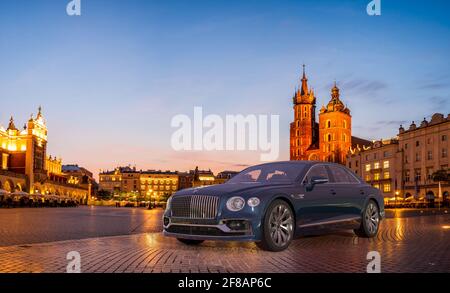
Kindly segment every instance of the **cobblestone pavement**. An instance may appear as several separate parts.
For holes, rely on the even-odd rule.
[[[162,215],[163,211],[161,209],[153,210],[129,208],[99,207],[90,207],[82,206],[78,208],[11,209],[0,209],[0,247],[4,246],[50,242],[110,236],[126,235],[151,232],[158,232],[162,231]],[[387,217],[413,217],[427,215],[450,213],[448,209],[425,209],[421,210],[413,209],[400,209],[396,210],[386,210]]]
[[[378,237],[373,239],[363,239],[355,237],[350,231],[346,231],[324,235],[304,237],[294,241],[288,250],[278,253],[267,252],[257,249],[253,243],[219,242],[208,241],[197,247],[183,245],[174,239],[165,237],[158,233],[144,233],[124,236],[108,237],[21,246],[0,247],[0,272],[66,272],[66,254],[71,251],[78,251],[81,255],[81,272],[228,272],[365,272],[368,262],[366,258],[368,251],[378,251],[381,256],[381,272],[450,272],[450,215],[431,216],[398,218],[384,220]]]
[[[149,210],[141,208],[88,207],[83,206],[76,208],[54,208],[32,209],[0,209],[0,246],[38,243],[98,237],[124,235],[148,232],[158,232],[162,230],[162,210]]]

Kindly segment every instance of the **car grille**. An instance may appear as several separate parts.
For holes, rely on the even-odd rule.
[[[210,227],[188,226],[181,226],[173,225],[166,229],[167,232],[172,233],[189,235],[204,236],[241,236],[248,235],[245,231],[241,232],[237,232],[231,233],[224,232],[219,229],[215,227]]]
[[[193,196],[180,196],[172,198],[171,205],[172,217],[175,217],[191,219],[212,219],[216,218],[217,214],[219,198],[215,196],[191,195]]]

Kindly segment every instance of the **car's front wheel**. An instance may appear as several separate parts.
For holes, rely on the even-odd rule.
[[[375,237],[378,233],[380,221],[380,215],[378,205],[371,199],[367,204],[362,216],[361,224],[359,229],[354,230],[355,234],[360,237],[371,238]]]
[[[264,250],[275,251],[281,251],[286,249],[290,244],[293,238],[294,232],[294,215],[289,205],[284,200],[275,200],[269,206],[264,217],[262,225],[262,238],[260,242],[257,242],[257,246]]]
[[[195,240],[191,239],[177,238],[177,240],[187,245],[198,245],[204,242],[204,240]]]

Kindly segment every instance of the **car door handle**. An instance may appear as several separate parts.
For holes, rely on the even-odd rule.
[[[362,190],[360,190],[360,194],[363,195],[366,193]]]
[[[330,191],[332,195],[336,195],[337,194],[335,190],[332,190]]]

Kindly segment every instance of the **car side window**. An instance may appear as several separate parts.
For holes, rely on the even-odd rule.
[[[344,168],[341,168],[347,173],[349,180],[348,182],[351,183],[360,183],[360,181],[351,173],[352,172]]]
[[[328,173],[324,165],[318,165],[312,167],[307,174],[307,176],[304,181],[308,183],[312,180],[310,179],[314,177],[319,177],[329,179]]]
[[[358,183],[358,182],[354,176],[353,176],[348,172],[344,168],[336,166],[329,166],[330,169],[333,176],[334,182],[335,183]]]

